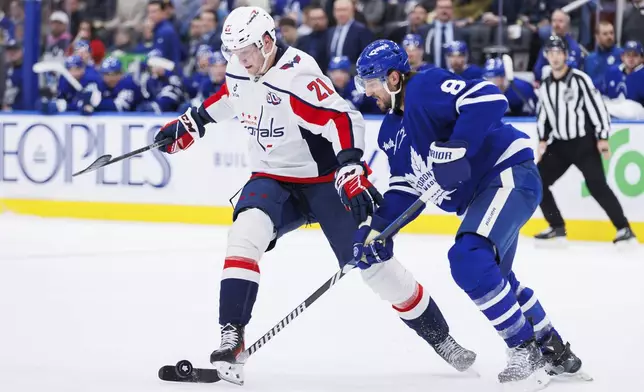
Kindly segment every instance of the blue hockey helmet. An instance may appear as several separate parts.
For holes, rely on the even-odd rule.
[[[640,56],[644,55],[644,50],[641,43],[637,41],[633,40],[626,42],[623,48],[623,53],[630,52],[634,52]]]
[[[496,77],[505,77],[505,70],[503,62],[501,58],[490,58],[485,62],[484,69],[484,78],[488,79]]]
[[[364,89],[365,81],[369,79],[378,79],[385,81],[390,71],[397,71],[404,74],[411,70],[407,54],[399,45],[389,40],[378,40],[369,44],[362,52],[356,63],[356,87]]]
[[[78,40],[74,45],[74,52],[80,51],[84,50],[90,53],[91,53],[91,48],[89,42],[86,40]]]
[[[445,53],[447,56],[456,55],[461,55],[466,56],[468,53],[468,48],[467,44],[463,41],[459,41],[457,40],[445,45],[444,50],[445,48]]]
[[[110,57],[105,58],[101,64],[100,68],[100,72],[104,74],[109,73],[118,73],[122,72],[122,64],[120,60],[118,58],[110,56]]]
[[[417,34],[407,34],[403,39],[402,44],[404,48],[411,47],[419,48],[422,47],[423,41],[421,35]]]
[[[342,70],[346,71],[350,71],[351,67],[351,63],[348,57],[346,56],[337,56],[332,58],[328,66],[328,71]]]
[[[72,68],[84,68],[85,64],[82,58],[78,55],[70,55],[72,56],[68,56],[65,60],[65,66],[68,70]]]

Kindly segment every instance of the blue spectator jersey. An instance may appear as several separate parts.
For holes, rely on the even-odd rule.
[[[461,74],[457,73],[460,77],[466,80],[480,79],[484,78],[483,77],[484,72],[483,69],[476,65],[469,64],[465,66],[465,69],[460,73]]]
[[[172,61],[176,64],[181,63],[182,52],[182,48],[180,39],[174,27],[170,21],[165,20],[154,26],[154,44],[153,49],[157,49],[161,51],[162,57]]]
[[[641,65],[638,67],[626,77],[626,98],[637,102],[644,106],[644,65]]]
[[[523,80],[514,78],[513,87],[508,87],[504,94],[508,102],[508,111],[506,112],[506,116],[535,116],[538,99],[531,83]]]
[[[96,111],[115,112],[121,112],[134,111],[137,106],[145,99],[141,88],[135,81],[132,75],[128,74],[122,77],[115,87],[111,89],[102,81],[98,84],[98,88],[101,93],[102,98],[100,104],[96,107]]]
[[[621,64],[621,57],[622,49],[615,46],[606,50],[599,48],[595,51],[591,53],[585,58],[584,65],[584,72],[590,76],[596,86],[601,83],[609,68],[613,66],[617,66]]]
[[[390,222],[398,216],[426,190],[435,183],[429,153],[430,145],[436,141],[463,141],[467,143],[466,157],[471,165],[471,178],[462,184],[438,206],[445,211],[463,214],[474,197],[505,169],[534,159],[529,137],[502,120],[508,105],[507,100],[497,87],[488,81],[478,80],[467,81],[439,67],[411,76],[406,86],[403,113],[392,111],[384,117],[378,136],[378,144],[388,157],[390,169],[390,188],[384,195],[384,201],[375,214],[379,218]]]
[[[183,100],[183,90],[180,77],[170,72],[166,71],[166,75],[159,77],[148,76],[141,79],[146,81],[142,87],[144,96],[149,100],[156,103],[158,109],[162,112],[176,111]]]
[[[24,110],[22,90],[23,80],[22,63],[21,65],[14,66],[7,69],[6,83],[4,104],[8,105],[14,110]]]
[[[58,85],[58,94],[57,99],[64,99],[67,103],[67,110],[74,110],[78,109],[77,103],[79,98],[79,94],[64,77],[60,77]],[[83,88],[85,88],[92,83],[98,87],[101,82],[102,84],[102,77],[93,67],[86,67],[85,72],[79,81],[79,82]]]

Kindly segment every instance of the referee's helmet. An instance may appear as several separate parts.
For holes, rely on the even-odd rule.
[[[547,52],[548,51],[556,48],[564,52],[568,52],[568,45],[565,39],[555,35],[551,35],[547,41],[546,41],[544,50]]]

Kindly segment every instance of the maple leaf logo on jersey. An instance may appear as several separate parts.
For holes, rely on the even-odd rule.
[[[286,63],[280,67],[281,70],[285,70],[291,68],[292,68],[296,65],[294,64],[299,64],[301,60],[301,56],[297,55],[291,61]]]
[[[445,200],[451,200],[450,194],[456,191],[454,190],[448,191],[443,189],[436,181],[431,166],[425,162],[432,162],[429,156],[425,160],[411,146],[411,168],[414,173],[406,173],[404,177],[409,184],[420,193],[430,193],[426,199],[438,206]]]

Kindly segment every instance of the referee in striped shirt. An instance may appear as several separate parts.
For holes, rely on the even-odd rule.
[[[551,67],[551,74],[544,79],[539,90],[540,101],[537,124],[540,140],[538,151],[538,166],[543,184],[543,197],[540,207],[550,227],[534,237],[540,240],[548,240],[565,237],[566,233],[564,221],[549,188],[573,165],[582,172],[591,195],[606,212],[617,231],[614,243],[630,240],[635,238],[618,200],[607,184],[602,162],[602,155],[607,159],[610,155],[608,137],[610,126],[610,118],[600,94],[595,88],[590,77],[583,72],[567,66],[568,50],[566,41],[557,36],[551,36],[545,46],[546,56]]]

